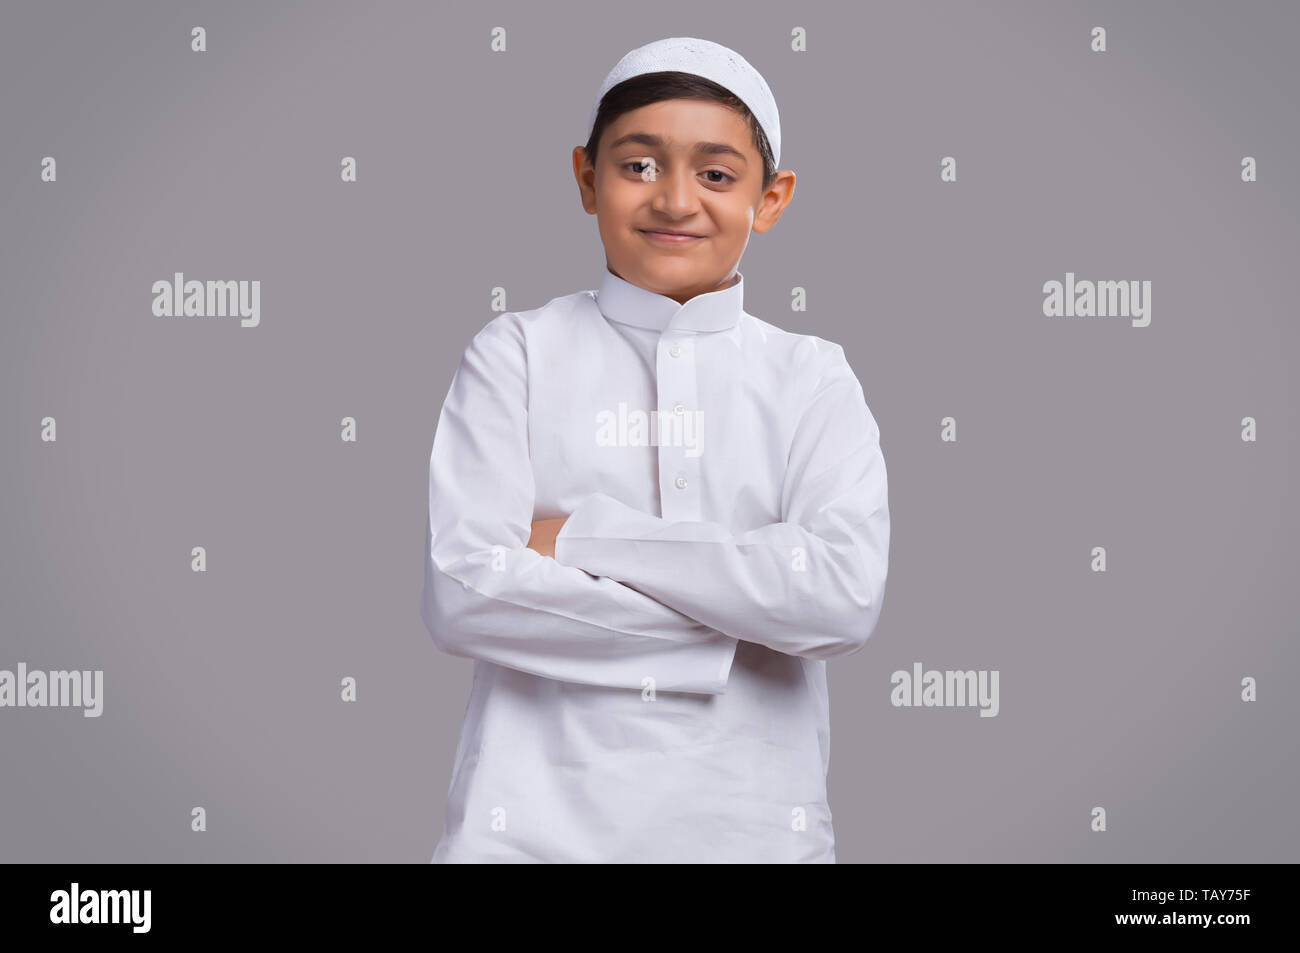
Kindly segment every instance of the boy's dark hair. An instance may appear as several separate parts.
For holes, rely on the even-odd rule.
[[[596,164],[598,143],[604,130],[622,114],[659,101],[682,98],[712,101],[737,111],[748,122],[754,144],[762,160],[763,168],[762,193],[768,189],[775,177],[776,171],[770,144],[758,121],[742,100],[724,87],[703,77],[679,71],[662,71],[636,76],[614,85],[601,99],[590,137],[585,149],[592,166]]]

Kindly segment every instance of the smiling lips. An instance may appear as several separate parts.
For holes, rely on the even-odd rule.
[[[699,240],[702,236],[638,229],[651,242],[673,245],[680,245]]]

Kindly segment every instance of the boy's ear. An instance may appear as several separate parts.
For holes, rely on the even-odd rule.
[[[769,188],[761,195],[751,231],[758,233],[764,233],[774,226],[792,199],[795,185],[795,172],[788,170],[779,170]]]
[[[572,155],[572,162],[576,181],[578,185],[584,210],[591,214],[595,213],[594,169],[587,159],[585,147],[581,146],[575,146]]]

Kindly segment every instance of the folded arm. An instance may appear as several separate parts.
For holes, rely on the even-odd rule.
[[[858,382],[839,348],[835,348],[793,437],[782,494],[782,520],[735,535],[718,522],[672,521],[649,515],[603,493],[590,494],[570,515],[555,539],[556,561],[627,585],[726,635],[762,644],[785,654],[822,659],[848,654],[861,648],[875,629],[881,611],[887,572],[890,524],[887,501],[887,476],[876,424]]]
[[[641,689],[645,677],[652,677],[657,691],[724,692],[737,641],[610,578],[597,578],[528,548],[534,503],[534,485],[528,444],[526,358],[521,331],[511,315],[501,315],[476,334],[460,361],[440,415],[431,452],[422,617],[437,646],[448,654],[479,659],[548,678],[588,684]]]

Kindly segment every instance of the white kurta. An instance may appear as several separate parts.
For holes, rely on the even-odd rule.
[[[441,411],[431,456],[423,618],[439,649],[475,660],[473,681],[448,792],[445,826],[433,862],[834,862],[834,836],[825,785],[829,758],[829,713],[825,660],[860,650],[878,623],[885,589],[890,531],[886,471],[876,422],[840,346],[817,337],[784,331],[743,311],[743,274],[729,287],[679,303],[604,271],[598,289],[559,297],[534,310],[501,314],[476,334],[465,351]],[[532,520],[567,516],[552,559],[527,548]]]

